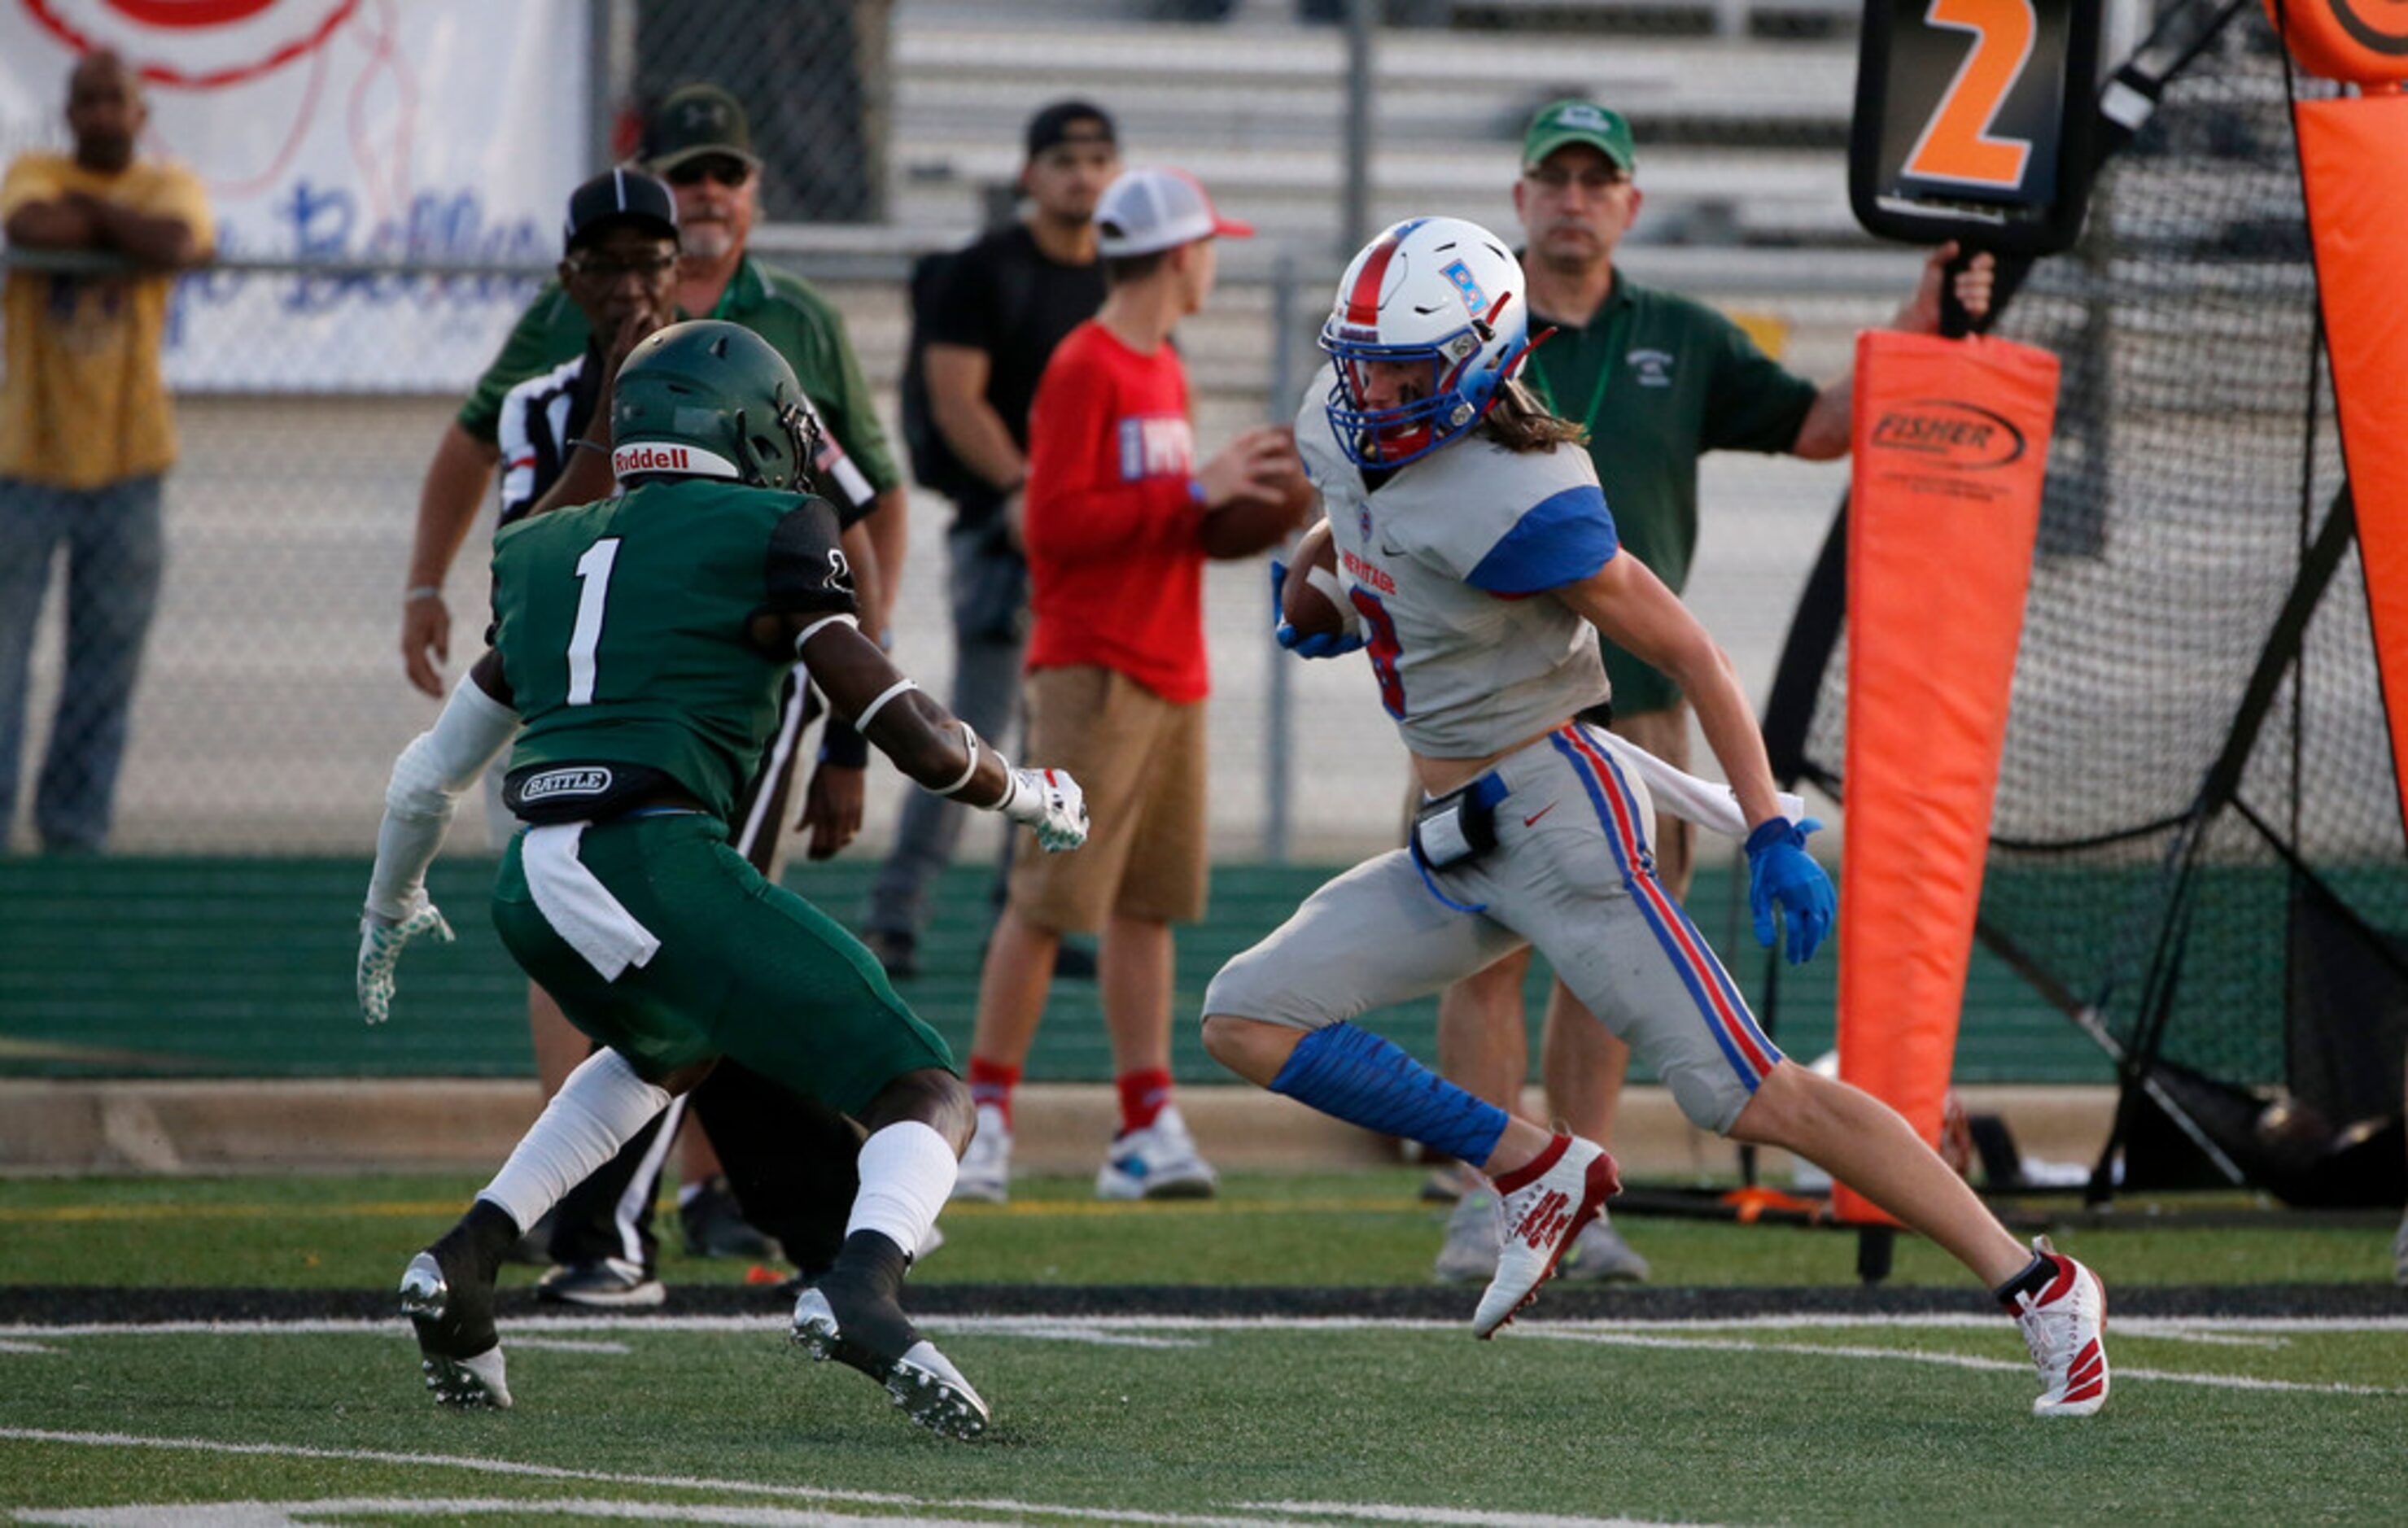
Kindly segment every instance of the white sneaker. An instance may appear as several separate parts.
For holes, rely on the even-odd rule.
[[[1445,1238],[1434,1263],[1433,1273],[1437,1280],[1447,1283],[1484,1282],[1495,1277],[1501,1247],[1498,1197],[1486,1188],[1467,1190],[1456,1202],[1446,1224]]]
[[[1201,1156],[1176,1106],[1165,1105],[1149,1126],[1116,1135],[1097,1174],[1095,1191],[1101,1199],[1132,1200],[1147,1198],[1197,1198],[1212,1196],[1217,1187],[1217,1171]]]
[[[1559,1135],[1539,1160],[1548,1164],[1534,1178],[1508,1191],[1500,1180],[1502,1243],[1496,1276],[1481,1297],[1471,1327],[1476,1337],[1488,1339],[1535,1298],[1538,1288],[1554,1274],[1567,1249],[1620,1187],[1615,1163],[1601,1146],[1579,1137]]]
[[[982,1104],[977,1107],[976,1132],[958,1167],[956,1181],[950,1196],[951,1200],[999,1204],[1008,1202],[1012,1134],[999,1107]]]
[[[2055,1251],[2044,1235],[2031,1242],[2034,1252],[2055,1264],[2056,1274],[2038,1294],[2015,1294],[2008,1307],[2019,1324],[2043,1384],[2043,1392],[2031,1405],[2034,1416],[2088,1416],[2101,1408],[2109,1393],[2110,1377],[2102,1341],[2107,1311],[2103,1285],[2089,1268]]]

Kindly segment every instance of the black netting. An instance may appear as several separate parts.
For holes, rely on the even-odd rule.
[[[2337,910],[2379,966],[2395,957],[2369,930],[2408,930],[2408,859],[2359,564],[2352,544],[2321,579],[2311,550],[2344,485],[2328,377],[2315,350],[2316,300],[2281,57],[2265,19],[2251,7],[2177,78],[2143,133],[2104,167],[2082,247],[2034,269],[1999,332],[2057,351],[2065,366],[2056,442],[2014,693],[1982,910],[1985,936],[2025,963],[2037,986],[2095,1016],[2120,1047],[2163,1015],[2162,1057],[2239,1087],[2289,1086],[2302,995],[2293,956]],[[2244,723],[2249,684],[2304,578],[2316,596],[2298,649],[2253,734]],[[1827,665],[1805,752],[1812,768],[1836,778],[1843,754],[1844,650]],[[2205,781],[2238,735],[2247,750],[2230,803],[2196,817]]]

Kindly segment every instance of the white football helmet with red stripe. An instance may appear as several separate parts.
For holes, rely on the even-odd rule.
[[[1319,343],[1336,363],[1337,380],[1326,398],[1327,416],[1340,441],[1358,466],[1393,468],[1426,454],[1467,432],[1484,416],[1528,349],[1528,313],[1522,269],[1504,244],[1485,229],[1465,220],[1438,217],[1406,220],[1385,230],[1353,259],[1342,278]],[[1377,409],[1367,405],[1365,364],[1371,362],[1425,362],[1431,367],[1428,383],[1401,404]]]

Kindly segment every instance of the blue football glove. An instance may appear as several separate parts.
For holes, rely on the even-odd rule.
[[[1822,825],[1812,817],[1796,823],[1778,817],[1756,826],[1745,842],[1751,878],[1750,901],[1756,938],[1768,950],[1774,945],[1776,906],[1787,925],[1786,961],[1794,965],[1809,962],[1836,922],[1836,894],[1828,876],[1803,848],[1807,835]]]
[[[1269,564],[1275,638],[1283,648],[1307,659],[1334,658],[1363,649],[1369,637],[1359,630],[1350,632],[1343,630],[1308,635],[1298,633],[1283,617],[1283,587],[1287,570],[1285,564],[1275,559]]]

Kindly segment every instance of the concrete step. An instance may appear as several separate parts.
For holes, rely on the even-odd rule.
[[[15,1174],[480,1170],[497,1166],[539,1109],[534,1082],[429,1078],[366,1081],[0,1081],[0,1172]],[[1400,1161],[1396,1142],[1340,1123],[1283,1097],[1249,1087],[1181,1089],[1179,1104],[1205,1153],[1225,1170],[1278,1171],[1372,1166]],[[1092,1173],[1118,1121],[1115,1092],[1106,1085],[1031,1084],[1016,1097],[1015,1168],[1032,1174]],[[2112,1123],[2115,1092],[2100,1087],[1972,1087],[1960,1092],[1969,1113],[2003,1116],[2025,1156],[2057,1162],[2092,1161]],[[1628,1088],[1621,1104],[1613,1150],[1627,1178],[1655,1180],[1736,1176],[1737,1148],[1690,1126],[1661,1086]],[[1786,1154],[1768,1151],[1761,1168],[1769,1183],[1788,1181]],[[1525,1108],[1543,1119],[1543,1099],[1533,1092]]]

